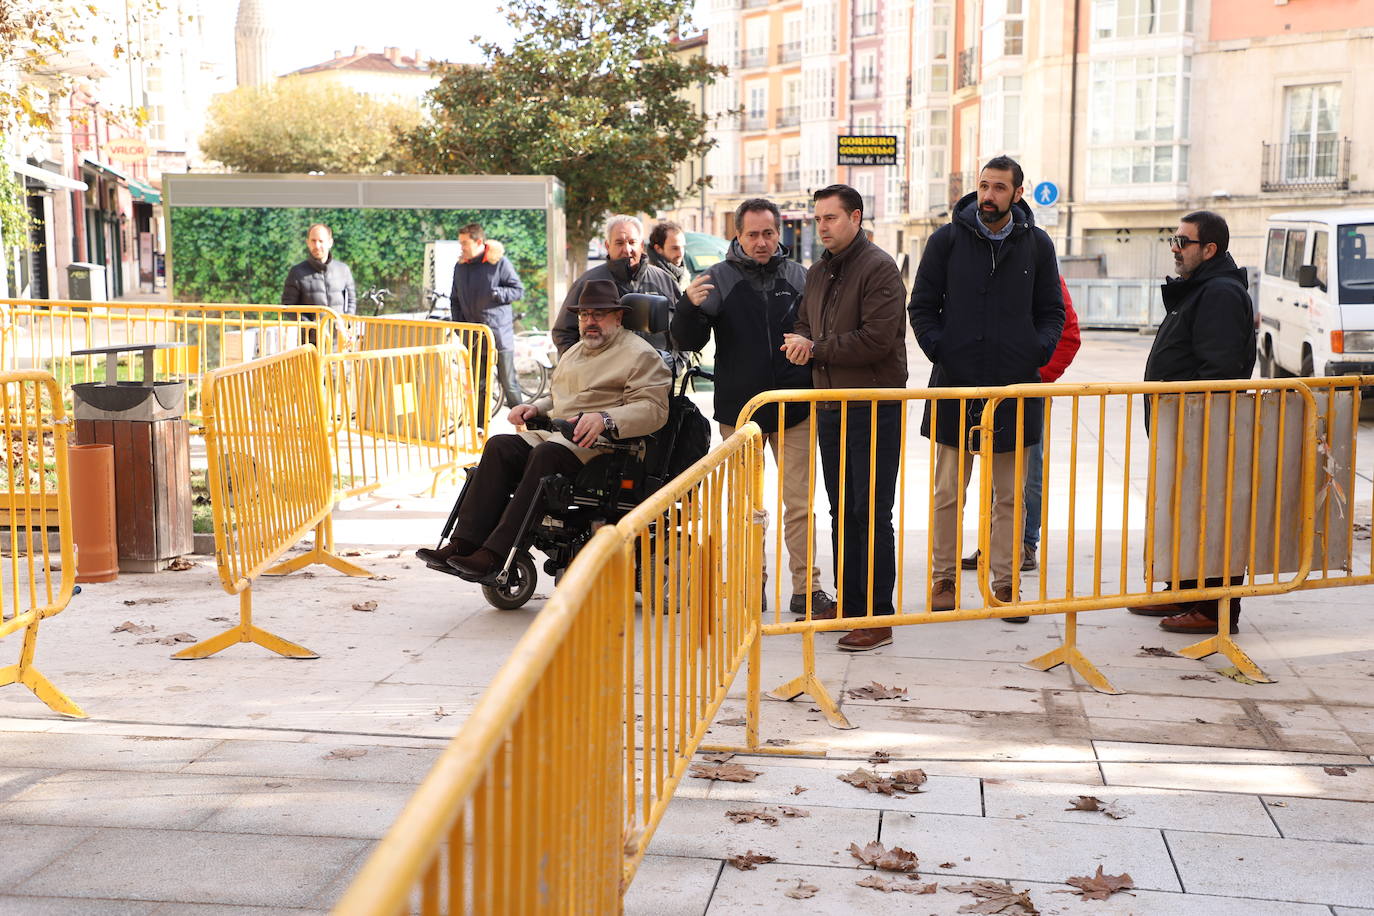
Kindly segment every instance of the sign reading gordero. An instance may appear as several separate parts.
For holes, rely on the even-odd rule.
[[[837,137],[837,165],[842,166],[891,166],[897,164],[897,137],[893,135],[842,135]]]

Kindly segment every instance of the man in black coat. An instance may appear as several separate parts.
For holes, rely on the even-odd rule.
[[[281,299],[281,305],[303,305],[330,308],[345,314],[355,314],[357,297],[354,278],[348,265],[331,256],[334,241],[331,230],[325,224],[317,223],[310,226],[307,233],[307,249],[310,257],[291,268],[286,278]],[[316,343],[314,328],[306,331],[306,342]],[[286,312],[284,316],[293,321],[299,317],[298,313]]]
[[[1168,239],[1178,276],[1166,279],[1161,289],[1166,315],[1159,327],[1146,364],[1144,381],[1173,381],[1247,379],[1252,376],[1256,360],[1256,328],[1246,272],[1237,266],[1229,252],[1229,228],[1223,216],[1210,211],[1197,211],[1182,217],[1175,236]],[[1194,633],[1216,632],[1217,622],[1217,601],[1162,604],[1129,608],[1132,613],[1164,617],[1159,626],[1171,632]],[[1229,600],[1232,631],[1237,625],[1241,607],[1240,598]],[[1207,578],[1208,588],[1223,585],[1222,577]],[[1195,579],[1178,582],[1181,589],[1197,588]],[[1232,584],[1244,583],[1244,574],[1230,579]]]
[[[810,366],[792,364],[781,351],[784,334],[793,330],[807,274],[780,243],[781,212],[774,202],[761,198],[745,199],[735,212],[736,237],[731,243],[725,260],[713,265],[691,281],[676,308],[670,330],[676,345],[685,350],[701,350],[714,332],[716,341],[714,409],[723,438],[733,435],[740,410],[753,396],[768,390],[813,387]],[[786,406],[780,425],[776,405],[753,414],[777,463],[781,425],[783,530],[788,552],[792,586],[789,608],[793,614],[806,615],[809,596],[813,619],[833,617],[835,602],[820,586],[820,572],[814,561],[812,493],[810,408],[801,403]],[[813,541],[811,563],[807,560],[808,541]]]
[[[907,310],[918,344],[933,363],[930,387],[997,386],[1040,381],[1039,369],[1051,359],[1063,329],[1065,313],[1053,241],[1035,225],[1031,209],[1022,201],[1024,176],[1020,165],[1003,155],[990,160],[979,174],[978,189],[956,203],[950,223],[936,231],[926,243]],[[927,402],[921,433],[936,440],[931,611],[952,610],[957,604],[955,572],[959,559],[956,533],[961,524],[964,497],[979,444],[970,431],[982,421],[983,400],[945,400],[936,406],[932,425],[932,402]],[[994,500],[990,557],[994,595],[1001,602],[1012,602],[1012,569],[1021,562],[1012,552],[1022,539],[1014,528],[1015,470],[1017,450],[1041,441],[1043,408],[1039,399],[1024,403],[1021,440],[1018,444],[1015,401],[1004,402],[995,413],[993,451]],[[1028,617],[1010,617],[1010,622],[1026,622]]]
[[[504,256],[504,246],[486,239],[484,229],[479,223],[470,223],[459,230],[460,259],[455,266],[450,295],[451,315],[454,321],[485,324],[491,329],[497,353],[497,378],[502,390],[505,406],[512,407],[524,402],[516,381],[512,303],[524,298],[525,290],[510,260]],[[482,366],[478,374],[482,381],[479,397],[485,400],[487,371]]]

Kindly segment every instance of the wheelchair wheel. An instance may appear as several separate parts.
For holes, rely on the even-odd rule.
[[[515,610],[525,605],[533,595],[537,582],[537,572],[532,558],[526,553],[521,553],[516,558],[505,584],[500,586],[482,586],[483,595],[493,607],[503,610]]]

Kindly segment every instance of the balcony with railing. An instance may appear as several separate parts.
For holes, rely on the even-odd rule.
[[[767,67],[768,63],[768,49],[765,45],[761,47],[747,48],[740,51],[739,60],[739,68],[744,69]]]
[[[1323,140],[1302,139],[1298,141],[1278,144],[1262,143],[1261,191],[1320,192],[1349,189],[1351,141],[1347,138],[1337,139]]]
[[[800,106],[789,106],[777,109],[776,118],[776,127],[780,129],[785,128],[790,128],[798,126],[800,122]]]
[[[740,181],[740,193],[745,194],[761,194],[766,192],[767,188],[767,180],[765,175],[761,174],[750,174],[742,177]]]
[[[801,186],[801,176],[800,171],[788,171],[779,174],[776,190],[778,192],[791,192],[800,190]]]
[[[957,62],[956,82],[955,90],[978,85],[977,48],[967,48],[959,52]]]
[[[784,64],[800,60],[803,52],[803,42],[799,40],[797,41],[787,42],[783,43],[778,46],[778,62]]]
[[[857,37],[870,36],[877,33],[877,21],[878,17],[876,11],[857,13],[854,18],[854,35]]]
[[[748,111],[744,117],[744,129],[750,131],[765,130],[769,127],[767,111]]]
[[[876,78],[866,80],[861,77],[854,85],[853,96],[855,100],[870,100],[876,98],[878,93],[878,84]]]
[[[768,6],[773,0],[743,0],[743,8],[750,9],[764,7]]]

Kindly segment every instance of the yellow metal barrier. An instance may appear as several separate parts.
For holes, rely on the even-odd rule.
[[[465,723],[339,903],[337,914],[462,913],[614,913],[671,796],[744,660],[752,656],[750,691],[756,694],[760,538],[750,497],[761,484],[762,456],[757,425],[749,424],[613,527],[602,528],[585,546]],[[641,582],[642,613],[636,621],[636,578]]]
[[[18,683],[26,686],[54,711],[77,718],[86,714],[33,666],[40,622],[64,610],[74,591],[75,559],[73,550],[68,461],[69,423],[56,382],[50,374],[34,370],[0,371],[0,433],[4,437],[6,454],[0,466],[0,497],[4,508],[0,530],[8,532],[7,556],[0,557],[0,638],[22,631],[22,642],[18,663],[0,668],[0,685]],[[49,536],[54,527],[60,545],[56,555],[50,550]]]
[[[0,300],[0,321],[4,322],[2,365],[11,368],[41,368],[52,372],[64,390],[75,383],[100,379],[96,356],[71,357],[72,350],[142,342],[173,342],[186,344],[186,348],[158,352],[155,365],[159,373],[188,381],[187,419],[196,424],[201,422],[201,380],[210,370],[284,352],[305,343],[315,343],[328,354],[344,340],[340,314],[325,308],[294,306],[287,312],[281,306],[237,304],[112,303],[59,300],[10,300]],[[131,362],[121,377],[133,371]]]
[[[837,405],[840,441],[848,441],[849,413],[879,403],[901,403],[899,467],[893,513],[897,562],[893,615],[842,606],[838,618],[783,621],[782,574],[775,576],[773,614],[763,634],[803,634],[803,673],[770,694],[784,700],[808,693],[836,727],[850,726],[815,674],[816,632],[1054,613],[1067,615],[1063,645],[1028,663],[1041,669],[1068,663],[1096,689],[1116,692],[1077,646],[1076,613],[1093,609],[1274,594],[1310,586],[1312,568],[1348,570],[1354,519],[1330,514],[1341,493],[1351,493],[1359,379],[1016,386],[999,389],[844,390],[769,392],[754,399],[740,413],[741,424],[769,404],[808,403],[813,423],[796,427],[812,438],[808,467],[788,469],[781,446],[779,475],[808,474],[815,504],[821,466],[816,450],[817,404]],[[1023,595],[1021,570],[1025,466],[1023,418],[1029,401],[1044,399],[1045,425],[1040,570],[1033,592]],[[1011,602],[997,601],[992,586],[995,432],[1017,429],[1008,468],[1013,489],[1007,543],[996,545],[1009,571]],[[948,460],[947,480],[969,480],[977,457],[981,480],[971,502],[978,537],[966,540],[952,491],[937,513],[936,462]],[[939,454],[936,442],[919,439],[907,403],[914,401],[927,410],[955,412],[961,448]],[[1268,679],[1232,640],[1223,614],[1217,634],[1182,651],[1192,658],[1220,652],[1256,681]],[[868,480],[875,476],[878,428],[858,424],[864,441],[841,453],[840,481],[855,477],[851,461],[865,461]],[[935,580],[937,544],[954,585],[955,610],[928,611]],[[978,568],[972,578],[982,601],[966,605],[965,578],[957,561],[971,544],[978,547]],[[807,538],[806,568],[819,556],[838,554],[837,582],[846,577],[842,526],[836,550],[820,550],[814,531]],[[862,580],[870,594],[875,582],[875,526],[865,525]],[[783,531],[777,526],[767,551],[774,569],[784,570]],[[835,513],[843,518],[849,497],[842,485]],[[1322,577],[1327,585],[1358,584],[1359,578]],[[776,488],[768,507],[783,516],[781,492]],[[874,495],[870,486],[864,515],[872,517]],[[1148,406],[1153,420],[1148,436],[1142,415]]]
[[[331,512],[334,500],[330,446],[320,380],[319,356],[313,347],[306,346],[239,366],[217,370],[206,375],[204,393],[205,435],[218,571],[225,591],[240,596],[240,624],[173,655],[174,659],[204,658],[238,642],[253,642],[282,655],[299,658],[317,658],[313,652],[255,626],[252,621],[252,582],[260,575],[284,574],[318,562],[350,576],[367,576],[370,572],[337,556],[333,551]],[[279,565],[281,555],[313,531],[312,549]]]
[[[470,352],[457,341],[448,344],[359,351],[328,356],[321,362],[327,402],[332,409],[332,438],[338,498],[364,494],[399,476],[419,472],[433,473],[436,486],[440,475],[479,461],[489,419],[489,403],[481,403],[471,376]]]

